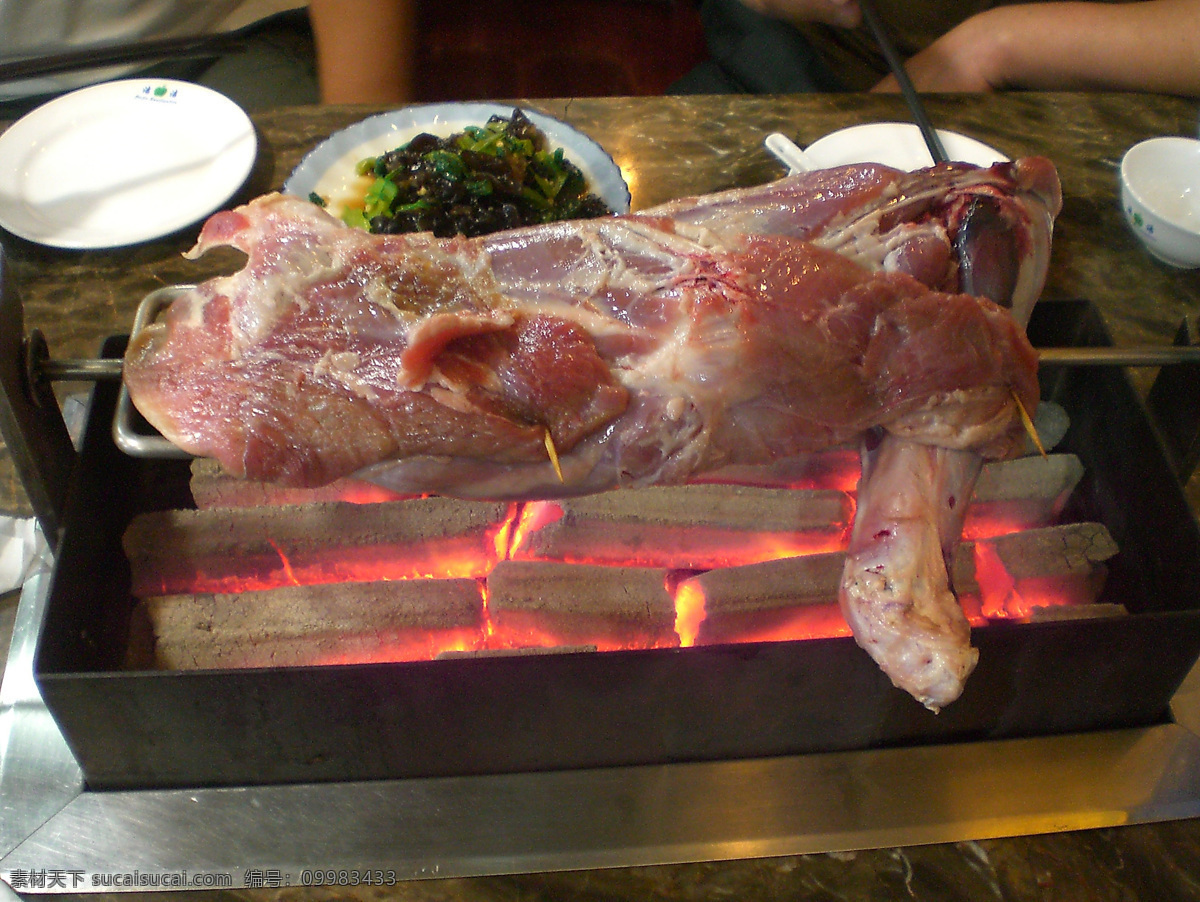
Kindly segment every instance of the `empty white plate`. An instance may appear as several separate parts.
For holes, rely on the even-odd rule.
[[[72,249],[121,247],[168,235],[203,218],[232,197],[251,172],[258,148],[254,127],[243,110],[226,97],[203,86],[173,80],[129,79],[98,84],[66,94],[28,113],[0,135],[0,224],[15,235],[45,245]]]
[[[824,168],[857,163],[877,163],[908,171],[933,166],[933,158],[918,127],[911,123],[885,122],[854,126],[834,132],[815,141],[804,150],[804,156],[812,168]],[[949,160],[987,166],[1010,159],[997,150],[963,134],[938,129],[937,133]]]

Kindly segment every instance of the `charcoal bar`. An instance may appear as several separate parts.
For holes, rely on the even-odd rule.
[[[231,592],[330,582],[427,577],[485,576],[499,557],[495,539],[513,513],[509,505],[431,498],[362,505],[342,501],[279,507],[154,512],[134,518],[122,539],[132,572],[132,594],[143,597],[199,592]]]
[[[996,551],[1012,577],[1018,581],[1076,573],[1091,573],[1098,563],[1108,560],[1119,551],[1105,525],[1097,523],[1071,523],[997,537],[988,542]]]
[[[717,483],[649,488],[549,502],[553,509],[543,525],[527,534],[513,556],[523,560],[584,561],[621,565],[658,566],[685,569],[707,569],[752,563],[777,557],[834,550],[844,546],[851,511],[848,496],[836,490],[766,488]],[[1074,454],[1053,454],[985,464],[977,484],[963,535],[975,539],[1054,523],[1082,475],[1082,466]],[[835,467],[845,453],[812,457]]]
[[[1101,595],[1107,575],[1106,562],[1118,552],[1117,545],[1103,523],[1075,523],[1035,529],[978,542],[977,563],[980,581],[990,586],[982,608],[984,616],[995,618],[1029,618],[1034,608],[1067,605],[1079,606],[1093,603]]]
[[[860,456],[856,447],[842,446],[781,459],[772,464],[755,466],[732,465],[699,476],[695,481],[702,484],[734,484],[755,487],[806,489],[832,489],[854,491],[860,473]]]
[[[712,484],[616,491],[554,502],[556,518],[528,535],[512,556],[519,560],[584,561],[617,565],[701,569],[745,563],[793,554],[828,550],[843,546],[851,515],[851,500],[842,492],[830,490],[805,491]]]
[[[195,670],[431,659],[444,650],[478,648],[483,638],[483,603],[480,582],[468,579],[448,579],[329,584],[227,594],[204,593],[147,598],[134,608],[128,666],[134,669]]]
[[[449,650],[438,654],[435,660],[450,660],[488,658],[501,658],[506,657],[590,653],[598,651],[597,645],[592,644],[586,645],[560,645],[539,647],[501,648],[483,648],[467,650]]]
[[[1044,456],[1036,455],[1005,461],[990,462],[984,466],[976,484],[971,507],[968,511],[963,535],[969,539],[1001,534],[1015,530],[1047,526],[1058,521],[1060,514],[1083,474],[1083,465],[1075,454],[1060,453]]]
[[[709,571],[681,584],[681,589],[698,588],[704,595],[704,617],[699,626],[695,642],[700,645],[811,635],[848,635],[849,631],[838,607],[837,593],[845,558],[843,551],[819,554]]]
[[[1060,453],[986,463],[976,486],[973,505],[984,508],[1014,504],[1027,512],[1030,526],[1051,523],[1084,471],[1076,455]],[[315,503],[325,501],[346,501],[369,503],[398,500],[404,497],[371,483],[345,478],[317,488],[294,488],[240,478],[226,473],[218,462],[200,457],[191,462],[190,488],[198,509]],[[701,477],[697,484],[740,485],[749,488],[832,489],[854,491],[858,474],[858,454],[853,450],[835,449],[783,460],[776,467],[728,468]]]
[[[845,559],[845,552],[838,551],[715,570],[685,580],[679,585],[682,592],[694,590],[703,595],[705,612],[697,632],[696,645],[808,638],[819,636],[849,635],[849,631],[838,607],[838,591]],[[975,580],[971,545],[964,544],[957,550],[955,572],[955,587],[961,601],[968,607],[977,602],[979,588]]]
[[[235,477],[229,474],[214,460],[198,457],[191,464],[190,490],[197,508],[202,509],[309,504],[318,502],[345,501],[362,504],[399,500],[404,497],[378,486],[351,478],[340,479],[321,487],[311,488],[294,488]]]
[[[499,563],[488,579],[488,610],[497,643],[510,646],[573,645],[593,645],[600,649],[676,647],[674,599],[667,583],[669,572],[661,568],[615,567],[538,562],[507,562]]]
[[[1116,544],[1102,523],[1078,523],[1047,527],[961,544],[955,558],[954,589],[970,620],[978,624],[990,619],[1061,619],[1114,615],[1105,606],[1096,604],[1107,574],[1104,562],[1118,552]],[[704,598],[704,617],[697,630],[696,645],[848,634],[836,603],[845,556],[841,551],[712,570],[680,582],[681,592],[694,591]],[[1054,613],[1058,608],[1079,609],[1076,614]]]

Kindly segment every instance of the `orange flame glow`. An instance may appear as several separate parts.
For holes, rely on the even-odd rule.
[[[544,557],[535,534],[564,519],[564,506],[550,500],[511,504],[503,521],[489,531],[408,546],[351,548],[334,560],[302,560],[270,541],[279,561],[261,548],[258,575],[241,575],[236,586],[203,581],[192,592],[233,592],[344,581],[467,578],[479,581],[482,613],[479,628],[404,631],[380,636],[341,637],[334,652],[323,653],[319,663],[356,663],[431,660],[443,654],[544,647],[585,646],[602,650],[672,646],[686,647],[736,642],[772,642],[848,636],[849,630],[837,604],[805,604],[747,613],[711,612],[701,582],[684,578],[714,568],[739,566],[846,549],[859,475],[856,455],[838,454],[809,465],[811,474],[791,487],[807,489],[839,489],[849,496],[849,521],[800,533],[737,532],[700,523],[640,540],[622,524],[598,528],[588,557]],[[555,614],[508,613],[499,625],[492,617],[488,579],[495,565],[504,560],[554,560],[571,563],[666,569],[667,588],[675,604],[674,635],[660,622],[661,635],[631,639],[604,633],[601,625],[590,636],[588,624],[555,623]],[[974,541],[975,580],[979,590],[960,599],[973,626],[996,620],[1028,619],[1034,608],[1071,603],[1070,581],[1014,581],[989,539],[1030,528],[1016,507],[995,507],[968,520],[963,539]]]
[[[1030,528],[1035,525],[1022,511],[1010,509],[1006,510],[994,508],[986,512],[972,510],[964,524],[962,536],[963,541],[974,541],[1013,534]]]
[[[550,501],[533,501],[523,505],[512,532],[512,538],[506,559],[515,560],[523,559],[526,555],[530,537],[534,532],[561,519],[565,513],[560,505]]]
[[[745,618],[746,622],[729,624],[713,629],[706,624],[701,625],[697,644],[707,644],[793,641],[850,636],[850,630],[837,604],[799,606],[771,615]]]
[[[1022,598],[1016,584],[993,547],[989,543],[980,541],[975,544],[975,555],[976,577],[980,587],[981,614],[987,619],[1010,619],[1028,615],[1028,607]]]
[[[694,645],[701,624],[705,617],[705,599],[702,587],[696,582],[682,582],[674,593],[676,616],[676,632],[679,637],[681,647],[690,647]]]
[[[292,570],[290,563],[286,555],[273,540],[268,543],[275,549],[279,556],[284,576],[286,583],[295,586],[299,586],[300,584]]]
[[[484,646],[490,648],[495,635],[495,626],[491,616],[490,603],[490,588],[486,578],[479,581],[483,616],[483,624]]]

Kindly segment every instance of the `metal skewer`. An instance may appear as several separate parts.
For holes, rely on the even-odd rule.
[[[1038,349],[1039,363],[1075,366],[1167,366],[1186,363],[1200,365],[1200,346],[1175,345],[1159,347],[1149,346],[1125,348],[1101,347],[1067,347]],[[128,392],[122,386],[113,425],[113,437],[118,448],[130,456],[152,458],[186,458],[190,456],[159,434],[146,431],[134,424],[137,418]],[[115,358],[53,360],[36,356],[26,361],[29,369],[26,377],[30,382],[47,381],[120,381],[123,374],[123,361]]]
[[[1039,363],[1081,366],[1124,366],[1139,367],[1166,366],[1184,363],[1200,363],[1200,346],[1124,347],[1067,347],[1038,349]]]
[[[112,381],[121,380],[123,373],[123,362],[120,358],[64,359],[58,360],[48,359],[40,360],[37,364],[38,375],[52,381]]]
[[[890,39],[874,6],[873,0],[859,0],[859,5],[864,22],[870,30],[884,57],[891,72],[898,82],[901,92],[922,135],[935,164],[947,162],[949,158],[916,90],[904,67],[903,63]]]
[[[1132,347],[1054,347],[1037,349],[1039,364],[1046,365],[1155,367],[1186,363],[1200,363],[1200,346],[1136,346]],[[45,359],[37,362],[37,375],[52,381],[116,381],[122,378],[122,360],[113,359]]]

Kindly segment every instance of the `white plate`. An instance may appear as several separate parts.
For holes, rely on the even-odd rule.
[[[355,166],[362,159],[377,156],[401,146],[423,131],[443,138],[472,125],[483,126],[492,114],[511,118],[514,106],[492,103],[447,103],[415,106],[373,116],[332,135],[304,158],[284,184],[285,193],[307,198],[313,192],[326,200],[330,212],[340,217],[345,202],[361,198],[364,183],[355,173]],[[631,198],[626,182],[619,168],[608,153],[592,139],[561,121],[531,110],[522,110],[543,133],[552,147],[562,147],[567,158],[582,171],[592,191],[616,213],[628,213]]]
[[[916,124],[884,122],[853,126],[824,136],[807,147],[803,153],[814,168],[825,168],[856,163],[878,163],[905,170],[915,170],[933,165],[933,159]],[[985,166],[1008,161],[1007,157],[994,148],[959,133],[939,129],[937,133],[950,160]]]
[[[45,245],[76,249],[126,246],[170,234],[195,222],[219,207],[242,185],[253,166],[258,146],[253,126],[244,111],[224,96],[199,85],[171,80],[129,79],[95,85],[64,95],[28,113],[0,136],[0,224],[16,235]]]

